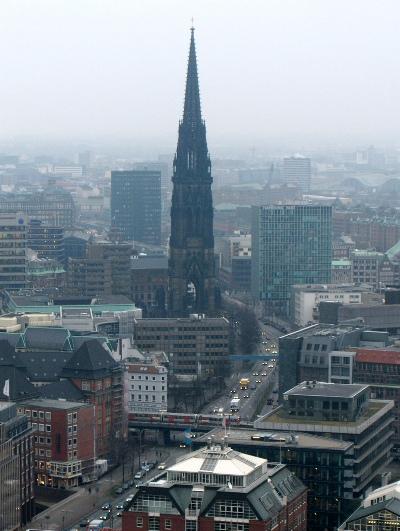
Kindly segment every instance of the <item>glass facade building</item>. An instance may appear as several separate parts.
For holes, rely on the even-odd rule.
[[[125,240],[133,241],[153,245],[160,245],[161,241],[161,172],[150,170],[133,170],[129,171],[113,171],[111,178],[111,225],[120,231]]]
[[[284,315],[288,315],[292,285],[299,284],[329,283],[331,278],[332,244],[332,206],[316,205],[294,204],[292,205],[273,205],[252,207],[252,294],[255,299],[265,301],[267,312]]]

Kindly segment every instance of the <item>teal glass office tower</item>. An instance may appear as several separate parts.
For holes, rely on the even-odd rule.
[[[289,305],[292,285],[297,284],[329,283],[331,278],[332,242],[332,210],[331,206],[316,205],[295,204],[291,205],[271,205],[252,208],[252,292],[254,299],[264,301],[267,315],[277,314],[287,316],[289,312]]]

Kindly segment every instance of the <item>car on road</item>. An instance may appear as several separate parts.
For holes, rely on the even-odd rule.
[[[263,367],[264,366],[267,365],[267,362],[262,362]]]
[[[142,481],[138,481],[135,485],[136,488],[138,488],[145,484],[146,483]]]
[[[256,380],[257,385],[258,384],[261,383],[261,380]]]
[[[120,510],[124,509],[124,504],[125,503],[121,502],[119,503],[114,507],[118,510]]]
[[[116,494],[119,495],[123,493],[123,489],[122,487],[118,487],[115,491]]]
[[[237,392],[237,390],[235,389],[233,389],[229,392],[232,394],[236,394]]]
[[[165,470],[166,468],[166,464],[165,462],[161,462],[158,466],[158,470]]]
[[[258,376],[259,374],[260,373],[254,372],[253,371],[253,376]]]
[[[243,398],[249,398],[249,396],[250,395],[247,394],[243,395],[242,399]]]
[[[116,514],[117,517],[122,517],[123,511],[118,511]]]
[[[139,470],[134,476],[134,479],[137,480],[143,479],[142,478],[145,474],[145,470],[141,469],[143,470]]]
[[[89,519],[85,519],[83,520],[79,523],[79,527],[84,527],[86,528],[90,522],[90,520]]]
[[[184,443],[180,443],[179,446],[181,448],[186,448],[187,445]]]
[[[261,373],[261,376],[265,377],[266,375],[267,377],[267,373],[265,372]]]
[[[100,519],[104,521],[108,520],[110,517],[110,512],[108,511],[104,513],[99,516]]]
[[[133,494],[132,494],[128,496],[125,501],[127,503],[129,503],[133,500],[134,496]]]
[[[102,510],[109,511],[112,509],[112,504],[109,502],[105,502],[101,507]]]
[[[127,482],[125,482],[122,486],[122,487],[124,491],[129,489],[130,487],[129,483]]]

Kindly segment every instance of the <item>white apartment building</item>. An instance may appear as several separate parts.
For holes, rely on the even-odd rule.
[[[311,285],[295,285],[292,287],[291,304],[291,318],[296,325],[303,327],[318,321],[318,307],[321,301],[329,301],[340,302],[344,304],[358,304],[371,301],[375,296],[372,285],[355,286],[352,284],[327,284],[325,285],[313,284]]]
[[[311,162],[310,158],[297,154],[290,157],[285,157],[283,163],[283,174],[285,183],[295,185],[301,189],[303,193],[307,193],[310,191],[311,183]]]
[[[125,386],[126,402],[128,413],[139,412],[158,412],[161,410],[167,410],[168,394],[168,375],[167,368],[162,365],[136,362],[137,363],[127,362],[125,374]]]

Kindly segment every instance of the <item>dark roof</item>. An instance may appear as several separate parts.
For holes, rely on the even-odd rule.
[[[49,382],[58,380],[61,372],[64,367],[73,355],[73,352],[63,351],[29,351],[25,352],[19,352],[20,358],[27,371],[27,375],[31,381],[45,381]]]
[[[377,503],[367,507],[361,507],[356,510],[351,516],[347,518],[346,523],[354,522],[359,519],[376,513],[383,510],[387,510],[400,517],[400,501],[396,498],[390,498],[382,502]]]
[[[308,382],[304,381],[284,393],[286,395],[314,396],[346,398],[352,398],[365,390],[369,386],[362,384],[342,384],[322,382]]]
[[[39,395],[37,388],[30,383],[21,369],[15,367],[3,366],[0,371],[0,400],[6,400],[19,401],[28,398],[35,397]],[[9,380],[10,398],[3,394],[4,386],[6,380]]]
[[[24,364],[21,360],[19,354],[15,350],[14,346],[13,346],[6,340],[0,338],[0,366],[2,367],[6,366],[23,368]]]
[[[0,340],[4,340],[9,342],[13,347],[17,347],[22,346],[21,338],[21,334],[17,332],[11,333],[13,332],[0,332]]]
[[[25,332],[25,340],[26,348],[61,350],[71,350],[71,346],[69,341],[70,331],[61,327],[28,327]]]
[[[98,341],[94,339],[90,339],[83,343],[72,356],[65,366],[61,373],[61,377],[75,377],[92,379],[101,378],[110,374],[114,369],[118,368],[118,364],[112,357],[107,350],[104,349]]]
[[[72,383],[68,380],[62,380],[47,385],[41,386],[38,388],[41,397],[49,399],[57,399],[62,398],[71,401],[80,401],[84,400],[84,396],[82,392]]]

